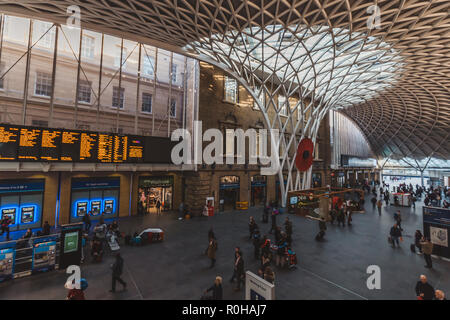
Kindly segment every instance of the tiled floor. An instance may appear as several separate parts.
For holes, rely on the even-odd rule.
[[[416,229],[421,229],[422,222],[421,205],[416,208],[402,208],[404,240],[400,248],[394,249],[387,244],[387,236],[393,221],[393,214],[397,207],[384,208],[381,216],[373,209],[370,201],[366,201],[366,214],[354,214],[353,227],[341,227],[329,225],[324,242],[315,242],[314,237],[318,230],[318,222],[295,216],[289,215],[293,223],[293,242],[299,261],[297,270],[276,270],[276,299],[415,299],[414,286],[420,274],[426,274],[431,284],[450,295],[450,262],[434,259],[434,269],[425,269],[423,256],[411,253],[409,247]],[[165,242],[141,247],[122,247],[121,251],[125,261],[124,279],[128,284],[128,291],[109,294],[111,277],[110,266],[114,259],[108,255],[101,264],[82,264],[82,276],[88,280],[89,286],[85,294],[88,299],[199,299],[204,289],[211,285],[216,275],[222,275],[224,279],[224,299],[244,299],[244,292],[234,292],[228,281],[232,274],[234,246],[239,245],[244,253],[245,269],[255,272],[259,265],[253,258],[253,247],[248,238],[248,217],[253,214],[259,222],[263,210],[254,208],[247,211],[222,213],[210,218],[202,217],[178,222],[176,212],[159,217],[153,216],[127,218],[120,221],[121,230],[127,232],[139,231],[148,227],[161,227],[165,232]],[[63,286],[67,276],[62,270],[19,279],[0,284],[0,299],[64,299],[67,293]],[[216,268],[209,269],[209,260],[203,254],[207,245],[207,232],[213,225],[219,244]],[[366,285],[368,275],[365,271],[369,265],[378,265],[381,269],[381,290],[369,290]],[[269,224],[258,223],[263,233],[269,230]],[[278,219],[279,225],[288,214],[283,214]]]

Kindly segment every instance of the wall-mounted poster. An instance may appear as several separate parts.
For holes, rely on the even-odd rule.
[[[34,221],[35,214],[36,210],[36,206],[32,205],[28,206],[25,206],[21,207],[21,223],[30,223]]]
[[[447,247],[448,247],[448,234],[447,229],[430,226],[430,239],[432,243],[440,246]]]
[[[33,259],[32,268],[33,272],[38,271],[51,270],[54,268],[56,259],[56,241],[48,241],[47,242],[35,243],[33,247]]]
[[[1,249],[0,252],[0,282],[4,281],[5,280],[13,278],[14,267],[15,251],[13,248],[9,248],[5,249]]]

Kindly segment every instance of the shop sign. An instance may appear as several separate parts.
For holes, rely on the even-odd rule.
[[[0,182],[0,193],[18,193],[22,192],[43,191],[44,189],[44,181],[42,180],[36,181],[30,180],[28,181],[15,182],[13,181],[4,181]]]
[[[140,177],[139,184],[140,187],[161,187],[172,186],[173,184],[173,176],[154,176],[150,177]]]

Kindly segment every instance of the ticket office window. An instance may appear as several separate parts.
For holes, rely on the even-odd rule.
[[[72,191],[72,203],[71,222],[80,222],[86,212],[89,213],[92,220],[98,220],[102,215],[106,219],[117,217],[118,213],[119,205],[118,201],[119,197],[119,189],[92,189],[90,190],[76,190]]]
[[[4,194],[0,195],[0,210],[1,220],[5,215],[9,215],[12,222],[10,225],[10,231],[25,230],[29,228],[33,229],[36,228],[40,228],[42,223],[42,214],[43,192],[29,192],[31,193],[15,194]]]

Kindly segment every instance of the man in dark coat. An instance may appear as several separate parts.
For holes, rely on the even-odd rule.
[[[276,218],[277,210],[274,208],[272,211],[271,219],[272,223],[271,228],[269,232],[271,235],[273,229],[274,230],[276,231],[276,226],[277,226],[276,222]]]
[[[396,242],[398,247],[399,245],[399,239],[402,240],[402,235],[401,230],[396,223],[390,230],[390,234],[392,241],[393,248],[395,248],[395,244]]]
[[[427,278],[425,275],[421,275],[419,280],[416,285],[415,289],[417,298],[421,300],[433,300],[435,293],[434,288],[427,282]]]
[[[237,286],[235,289],[235,291],[240,291],[241,282],[242,283],[246,282],[245,281],[244,261],[242,255],[242,254],[239,250],[237,253],[237,258],[235,264],[235,269],[237,280]]]
[[[122,284],[124,291],[126,288],[127,284],[121,278],[121,277],[123,270],[123,259],[120,254],[121,253],[117,253],[115,263],[111,266],[112,270],[112,289],[109,291],[115,293],[116,284],[116,280],[117,281]]]

